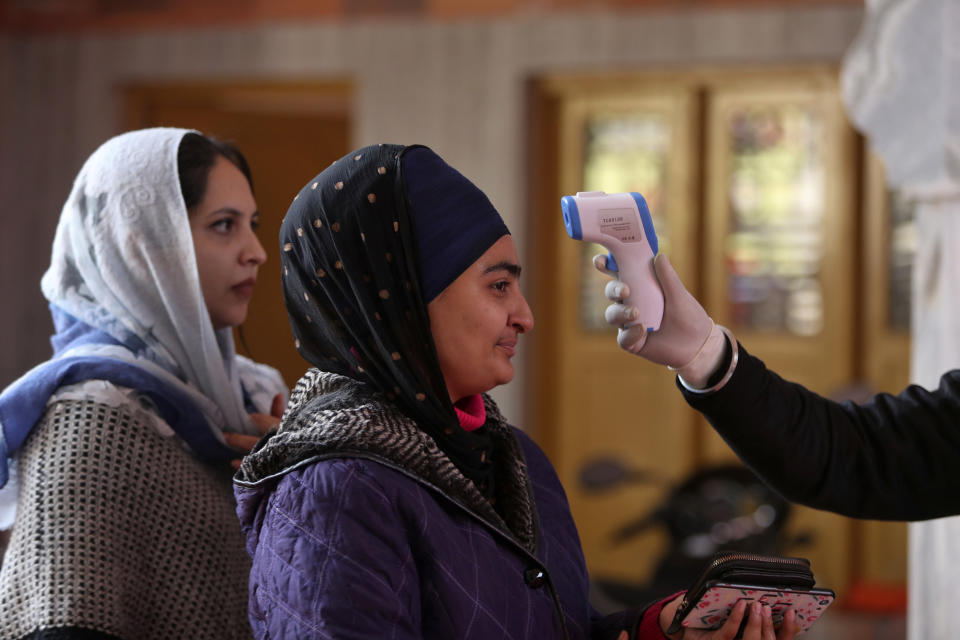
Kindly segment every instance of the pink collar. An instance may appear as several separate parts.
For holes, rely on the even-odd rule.
[[[473,431],[481,427],[486,421],[486,414],[485,409],[481,395],[476,394],[461,399],[455,403],[454,408],[461,426],[466,431]]]

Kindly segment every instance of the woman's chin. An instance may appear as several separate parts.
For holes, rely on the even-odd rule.
[[[492,388],[493,388],[507,384],[513,380],[515,374],[514,369],[511,364],[506,370],[502,372],[498,378],[496,383]]]
[[[247,309],[245,305],[242,309],[232,309],[215,315],[211,313],[211,321],[215,330],[238,327],[243,324],[247,316]]]

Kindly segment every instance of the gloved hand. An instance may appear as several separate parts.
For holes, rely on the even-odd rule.
[[[654,269],[664,295],[664,314],[659,331],[649,332],[640,324],[625,328],[625,324],[634,320],[638,315],[637,309],[622,304],[622,299],[629,295],[629,287],[617,279],[607,283],[604,295],[614,303],[606,308],[605,318],[608,323],[619,328],[618,343],[622,349],[641,356],[652,362],[665,365],[678,372],[687,383],[695,387],[703,387],[722,359],[725,337],[699,303],[685,288],[666,256],[659,253],[654,260]],[[594,257],[594,266],[603,273],[616,277],[617,273],[607,270],[606,255],[598,255]]]

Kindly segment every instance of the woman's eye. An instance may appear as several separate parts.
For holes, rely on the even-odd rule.
[[[493,284],[493,287],[499,292],[503,293],[507,291],[509,287],[509,281],[503,280],[504,281],[499,281]]]
[[[260,227],[260,223],[261,225],[259,218],[253,218],[250,225],[252,230],[257,231]]]
[[[214,222],[210,227],[215,231],[222,233],[227,233],[232,229],[233,225],[233,218],[225,218]]]

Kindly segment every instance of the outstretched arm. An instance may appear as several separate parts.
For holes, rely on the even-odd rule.
[[[895,520],[921,520],[960,513],[960,475],[955,467],[960,459],[960,371],[947,372],[934,392],[913,385],[896,396],[881,393],[863,405],[833,402],[778,376],[741,348],[736,368],[728,383],[715,393],[697,394],[680,387],[690,405],[703,413],[743,461],[791,500],[854,517]]]
[[[722,332],[685,288],[664,256],[657,256],[654,265],[665,296],[665,316],[660,331],[649,333],[637,327],[619,330],[619,346],[656,363],[668,365],[678,373],[678,385],[690,405],[701,412],[746,464],[790,500],[854,517],[899,520],[925,519],[960,513],[960,474],[954,470],[960,455],[960,371],[945,374],[938,390],[932,392],[913,386],[896,396],[881,394],[862,406],[831,401],[776,375],[739,345],[731,334]],[[617,327],[630,319],[631,310],[618,302],[626,285],[614,281],[607,284],[607,295],[613,302],[607,310],[607,321]],[[603,270],[606,263],[598,256],[597,267]]]

